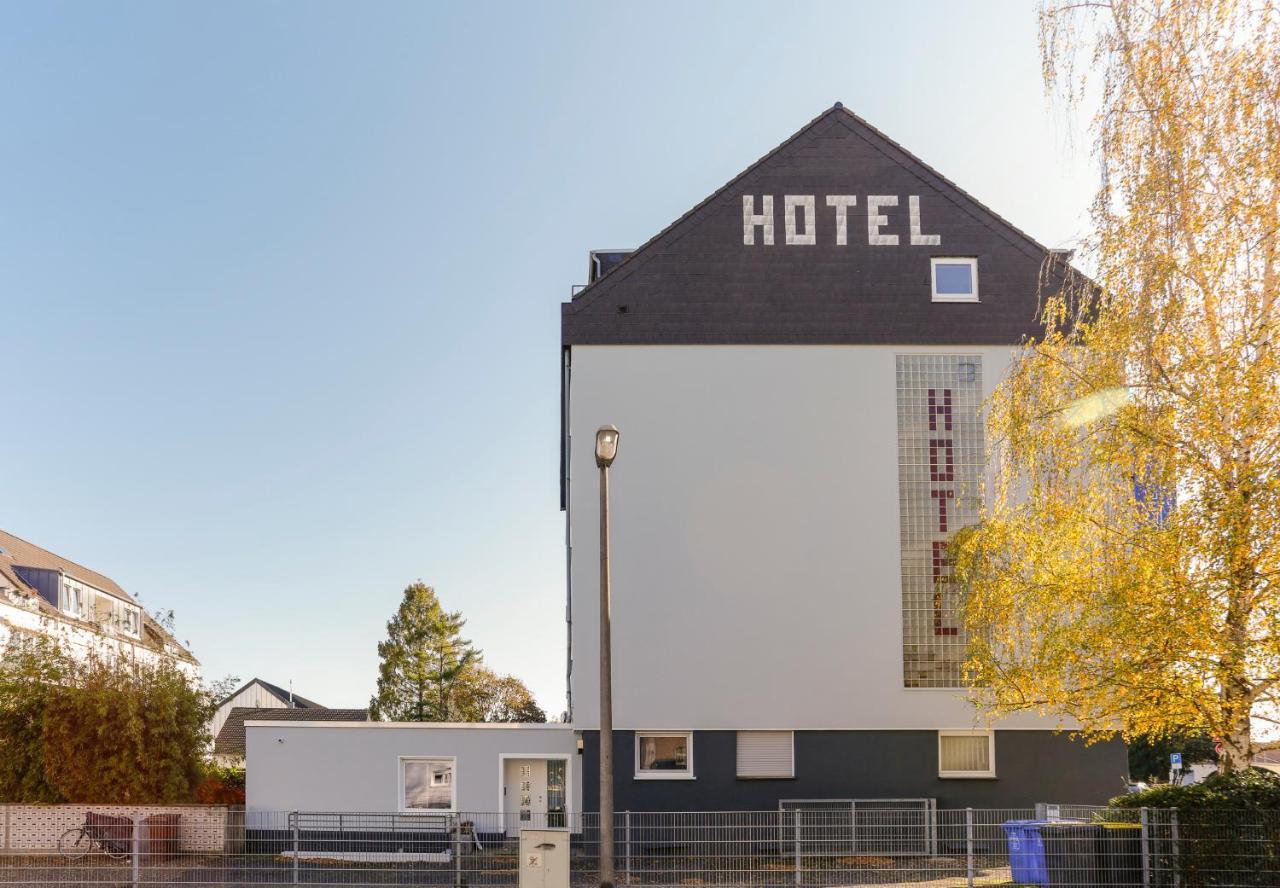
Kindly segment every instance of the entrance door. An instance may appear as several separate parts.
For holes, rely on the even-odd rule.
[[[507,835],[516,836],[521,828],[547,828],[548,800],[548,762],[544,759],[505,759],[504,764],[504,807]]]

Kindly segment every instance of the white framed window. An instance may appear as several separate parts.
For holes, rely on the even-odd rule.
[[[943,778],[995,778],[995,740],[994,731],[956,730],[938,732],[939,766],[939,776]]]
[[[794,778],[794,736],[792,731],[737,731],[737,778],[745,779]]]
[[[64,575],[61,579],[60,598],[60,608],[63,612],[82,619],[86,617],[86,600],[89,590]]]
[[[931,290],[933,302],[979,302],[977,258],[961,257],[931,257]]]
[[[455,779],[456,759],[452,757],[399,757],[399,805],[402,812],[456,811],[456,783]]]
[[[694,775],[693,767],[692,732],[653,732],[645,731],[635,733],[635,778],[640,779],[692,779]]]
[[[125,604],[121,611],[120,626],[122,631],[129,635],[136,637],[140,637],[141,623],[141,617],[139,609]]]
[[[126,634],[135,637],[140,637],[141,625],[141,611],[135,606],[109,595],[98,593],[93,598],[93,619],[103,628],[112,632]]]

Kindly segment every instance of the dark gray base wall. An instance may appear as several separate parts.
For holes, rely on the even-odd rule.
[[[886,798],[934,798],[942,808],[1026,808],[1038,802],[1101,804],[1123,792],[1128,768],[1126,745],[1118,739],[1088,746],[1066,735],[1045,731],[996,731],[996,779],[942,779],[937,776],[938,759],[937,734],[932,731],[796,731],[794,737],[795,777],[791,779],[739,779],[736,775],[736,731],[698,731],[693,734],[694,780],[634,780],[635,739],[632,731],[614,731],[615,809],[619,811],[734,810],[776,810],[781,799]],[[598,811],[599,733],[584,730],[581,766],[584,811]]]

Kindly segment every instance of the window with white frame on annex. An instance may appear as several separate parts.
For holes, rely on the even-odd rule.
[[[639,779],[687,779],[693,777],[692,732],[637,732],[635,736],[635,751],[636,757],[635,776]]]
[[[455,760],[451,758],[433,758],[401,757],[400,762],[400,803],[402,811],[453,811],[456,806]]]
[[[962,590],[955,579],[950,542],[956,531],[979,521],[985,445],[982,405],[982,359],[981,355],[919,353],[896,355],[897,423],[904,687],[914,688],[963,688],[967,637],[961,612]]]
[[[745,779],[794,778],[794,734],[790,731],[737,731],[737,778]]]
[[[945,778],[989,778],[995,776],[995,740],[993,731],[938,731],[939,751],[939,776]]]
[[[979,302],[977,259],[969,257],[931,257],[931,293],[933,302]]]

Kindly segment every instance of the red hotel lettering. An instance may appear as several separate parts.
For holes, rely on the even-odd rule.
[[[933,622],[935,635],[951,636],[958,635],[958,627],[943,625],[943,588],[949,588],[952,581],[950,570],[952,562],[947,553],[947,543],[943,541],[934,541],[932,548],[933,602]]]
[[[948,439],[931,439],[929,443],[929,453],[930,473],[932,481],[954,481],[953,448],[953,442]],[[939,449],[944,450],[944,467],[940,469],[938,459]]]
[[[950,490],[933,490],[930,495],[938,501],[938,531],[943,533],[947,532],[947,512],[946,501],[954,497],[954,491]]]
[[[943,390],[943,399],[941,404],[937,403],[936,389],[928,389],[929,431],[937,431],[937,417],[940,415],[944,417],[944,428],[947,432],[952,430],[952,391],[948,389]]]
[[[939,540],[932,543],[933,614],[934,634],[941,636],[958,636],[958,627],[944,625],[944,590],[950,587],[952,580],[950,569],[952,562],[947,556],[947,541]],[[929,458],[930,480],[934,482],[954,482],[954,442],[949,438],[929,439]],[[953,431],[952,410],[952,389],[942,389],[940,400],[937,389],[928,389],[929,431],[937,432],[941,416],[943,431]],[[931,490],[931,496],[938,502],[937,531],[945,535],[948,531],[947,501],[954,498],[954,489],[943,488]],[[943,455],[943,462],[939,464],[939,450]]]

